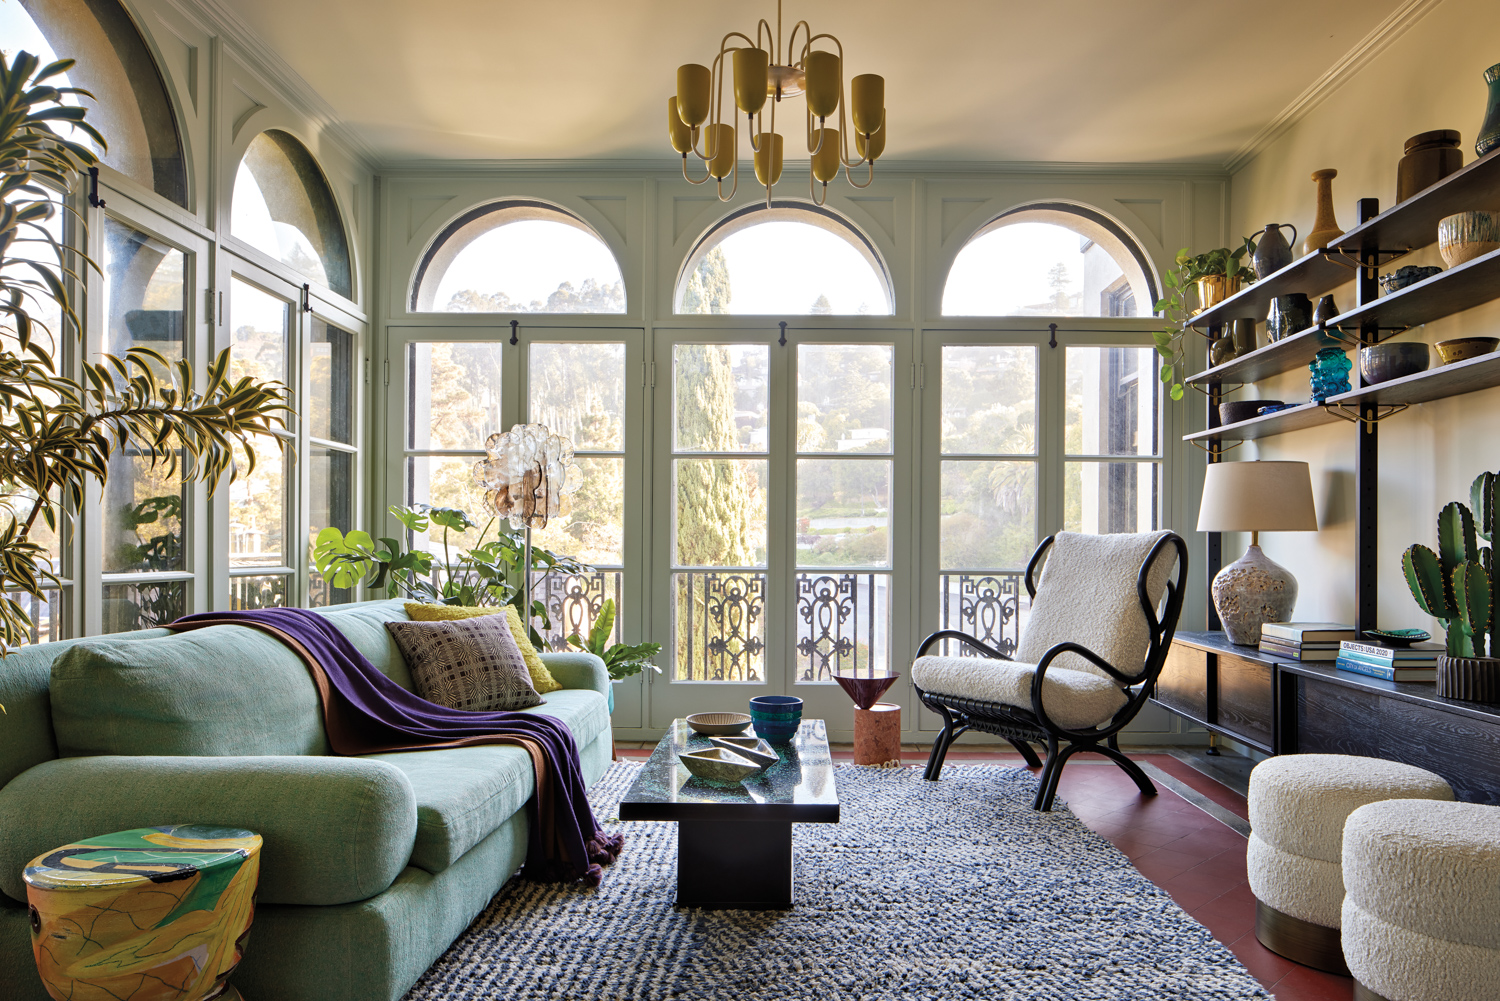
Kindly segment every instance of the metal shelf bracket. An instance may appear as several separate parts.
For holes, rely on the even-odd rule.
[[[1375,406],[1376,414],[1372,417],[1367,417],[1362,414],[1357,407],[1351,409],[1349,404],[1328,404],[1324,403],[1322,408],[1330,414],[1343,420],[1363,425],[1368,427],[1408,409],[1409,404],[1379,404]]]
[[[1211,461],[1217,461],[1227,452],[1239,447],[1244,444],[1244,440],[1237,440],[1227,445],[1220,439],[1210,439],[1208,444],[1194,440],[1189,442],[1209,455]]]

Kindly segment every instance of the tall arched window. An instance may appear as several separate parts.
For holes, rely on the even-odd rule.
[[[894,311],[889,276],[871,241],[832,211],[795,203],[777,203],[770,210],[757,205],[732,214],[705,234],[687,257],[675,290],[674,311],[679,314],[826,315],[889,315]]]
[[[179,205],[188,207],[185,157],[176,118],[161,75],[142,36],[117,0],[22,0],[0,4],[0,37],[8,54],[23,49],[39,56],[44,63],[68,57],[77,61],[63,84],[91,90],[89,121],[104,135],[109,147],[101,158],[105,164]]]
[[[955,257],[944,288],[941,313],[946,316],[1150,316],[1157,295],[1145,256],[1125,229],[1104,216],[1069,204],[1030,205],[1004,214],[976,233]]]
[[[302,277],[347,298],[352,298],[352,274],[348,243],[332,191],[309,151],[295,138],[284,132],[273,130],[259,134],[250,142],[237,171],[232,202],[231,235],[281,262]]]
[[[412,312],[557,313],[625,313],[626,302],[622,274],[613,253],[595,231],[577,217],[542,202],[508,201],[481,206],[456,219],[438,235],[420,262],[409,299]]]

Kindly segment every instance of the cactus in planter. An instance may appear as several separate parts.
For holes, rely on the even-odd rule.
[[[1439,552],[1417,543],[1404,552],[1402,559],[1403,570],[1414,599],[1427,614],[1445,621],[1447,656],[1471,658],[1485,656],[1485,636],[1490,626],[1492,601],[1491,574],[1484,564],[1477,542],[1473,514],[1464,504],[1453,502],[1443,507],[1438,519]]]
[[[1496,587],[1495,536],[1497,528],[1495,507],[1497,486],[1500,482],[1500,474],[1492,472],[1482,472],[1471,485],[1470,498],[1476,522],[1476,535],[1489,545],[1480,550],[1481,564],[1489,576],[1491,583],[1491,601],[1489,619],[1489,653],[1491,657],[1500,655],[1500,587]]]

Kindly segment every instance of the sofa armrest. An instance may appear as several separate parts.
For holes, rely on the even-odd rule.
[[[248,829],[264,837],[258,900],[271,904],[333,905],[366,899],[386,889],[408,864],[416,834],[416,800],[411,784],[400,770],[381,760],[325,756],[200,757],[196,756],[100,756],[55,759],[31,768],[0,789],[0,890],[17,901],[27,900],[21,871],[36,856],[78,840],[123,830],[174,824],[200,824]]]
[[[612,685],[602,659],[592,653],[542,653],[541,658],[554,678],[565,688],[596,690],[613,704]]]

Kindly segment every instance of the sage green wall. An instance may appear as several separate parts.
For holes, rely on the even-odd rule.
[[[1314,216],[1313,170],[1331,166],[1340,172],[1333,184],[1339,224],[1347,230],[1355,225],[1355,199],[1376,196],[1383,210],[1394,204],[1396,171],[1406,137],[1431,129],[1452,128],[1462,132],[1466,163],[1474,159],[1473,144],[1487,102],[1483,71],[1500,61],[1500,6],[1486,0],[1442,0],[1378,55],[1344,81],[1324,101],[1232,175],[1230,238],[1235,241],[1270,222],[1293,222],[1305,234]],[[1414,407],[1380,424],[1380,543],[1379,614],[1381,626],[1440,629],[1413,604],[1400,573],[1400,552],[1415,541],[1434,545],[1436,511],[1450,500],[1467,499],[1469,483],[1480,470],[1500,468],[1500,437],[1494,433],[1500,414],[1500,388]],[[1320,525],[1318,534],[1281,533],[1262,536],[1263,550],[1294,572],[1301,586],[1297,618],[1353,622],[1355,428],[1340,423],[1250,443],[1228,458],[1297,459],[1311,463]],[[1432,342],[1458,336],[1500,334],[1500,302],[1404,332],[1397,339]],[[1307,400],[1308,375],[1294,371],[1245,392],[1265,398]],[[1443,264],[1434,247],[1400,259],[1399,264]],[[1248,539],[1226,536],[1225,560],[1236,558]],[[1354,306],[1352,283],[1334,292],[1341,310]],[[1486,204],[1475,207],[1500,208],[1500,192]]]

